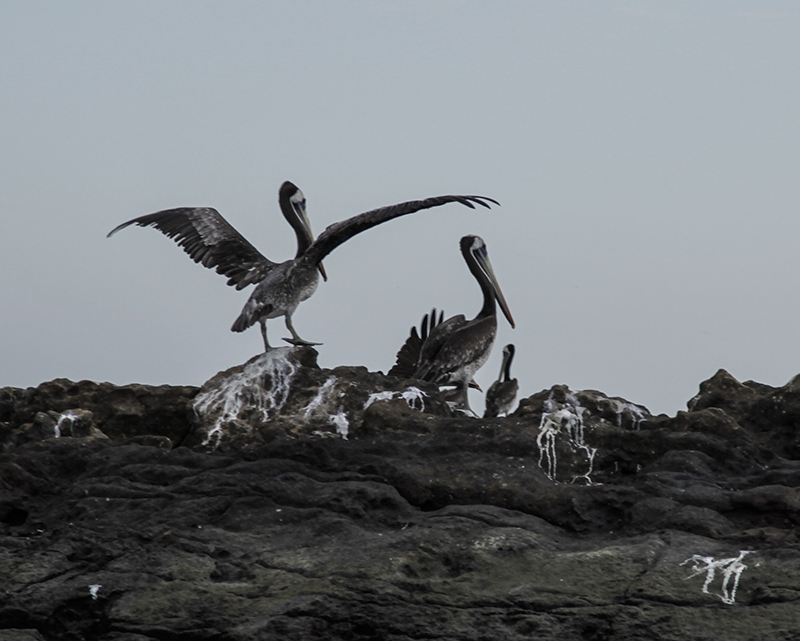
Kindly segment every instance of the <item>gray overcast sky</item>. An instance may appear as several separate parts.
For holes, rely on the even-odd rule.
[[[197,384],[259,352],[263,345],[257,327],[239,335],[228,330],[249,295],[226,286],[224,278],[193,263],[175,244],[153,229],[130,228],[107,240],[106,232],[131,217],[177,206],[213,206],[269,258],[282,261],[294,255],[295,238],[277,208],[277,187],[288,178],[304,190],[314,230],[374,207],[446,193],[482,194],[498,199],[503,207],[480,212],[453,205],[395,220],[346,242],[324,261],[330,278],[293,316],[302,337],[320,342],[321,366],[360,365],[386,372],[409,329],[433,306],[472,317],[480,310],[480,291],[458,252],[458,239],[469,232],[482,235],[518,328],[513,331],[502,317],[493,357],[476,378],[486,388],[497,375],[503,343],[518,345],[514,371],[523,397],[558,383],[601,390],[670,414],[684,407],[702,381],[722,366],[738,377],[780,386],[800,370],[798,285],[800,277],[800,4],[793,1],[476,1],[222,2],[107,1],[0,3],[0,301],[0,386],[32,386],[57,377],[126,383]],[[269,322],[272,339],[287,335],[280,319]]]

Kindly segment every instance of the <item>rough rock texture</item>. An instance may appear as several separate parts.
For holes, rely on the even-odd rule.
[[[271,440],[277,436],[332,436],[347,437],[351,426],[360,424],[373,402],[397,399],[402,407],[408,407],[439,416],[450,416],[451,412],[433,384],[420,381],[413,386],[397,379],[369,372],[365,367],[339,367],[333,370],[322,370],[317,367],[315,349],[279,348],[253,358],[245,364],[228,369],[209,380],[199,391],[193,403],[195,427],[184,443],[188,446],[201,446],[221,452],[240,451]]]
[[[510,417],[483,420],[452,413],[435,388],[352,367],[317,369],[313,349],[280,350],[218,375],[202,388],[124,386],[57,380],[29,390],[0,389],[0,639],[158,641],[284,639],[400,640],[421,639],[476,640],[800,640],[800,389],[740,383],[722,370],[700,386],[700,393],[676,417],[652,416],[643,407],[593,391],[573,391],[559,385],[524,399]]]

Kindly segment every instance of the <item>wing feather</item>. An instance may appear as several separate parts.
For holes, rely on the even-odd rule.
[[[228,277],[228,285],[241,289],[253,283],[261,281],[274,267],[275,263],[267,259],[213,208],[176,208],[142,216],[123,223],[112,230],[107,237],[133,224],[143,227],[152,226],[173,240],[196,262],[208,268],[215,268],[217,273]]]
[[[497,201],[487,197],[478,196],[448,195],[429,198],[422,200],[410,201],[372,210],[333,224],[326,228],[304,254],[301,259],[314,266],[340,245],[357,234],[377,225],[397,217],[413,213],[422,210],[440,206],[452,202],[457,202],[474,210],[476,204],[487,208],[491,207],[490,203],[500,205]]]
[[[489,350],[494,340],[494,332],[485,330],[497,321],[493,316],[466,321],[464,315],[457,315],[436,326],[427,341],[423,344],[418,367],[414,377],[444,385],[451,381],[451,377],[466,363],[474,361]]]
[[[434,308],[430,315],[430,321],[427,313],[422,317],[419,334],[416,327],[412,326],[409,337],[397,353],[394,366],[389,370],[388,375],[394,376],[405,379],[412,378],[417,369],[421,349],[429,334],[437,324],[436,317],[436,309]],[[443,311],[439,317],[439,323],[442,322]]]

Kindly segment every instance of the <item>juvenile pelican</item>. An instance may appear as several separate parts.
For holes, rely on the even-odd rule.
[[[179,208],[162,211],[136,218],[119,225],[109,233],[108,237],[129,225],[152,226],[176,241],[193,260],[228,277],[228,284],[239,290],[251,284],[256,287],[231,329],[240,332],[259,322],[266,352],[272,349],[267,338],[266,320],[283,316],[292,338],[283,340],[295,345],[314,345],[299,336],[292,325],[292,316],[299,303],[309,298],[316,290],[320,274],[327,280],[321,260],[340,245],[358,233],[397,217],[452,202],[457,202],[474,209],[476,204],[489,208],[489,203],[499,204],[493,199],[479,196],[449,195],[402,203],[369,211],[331,225],[314,241],[306,211],[306,200],[300,189],[287,180],[279,190],[279,202],[282,213],[294,230],[297,238],[297,252],[295,258],[281,263],[275,263],[266,258],[238,232],[214,208]]]
[[[471,412],[468,400],[468,385],[474,375],[487,360],[491,351],[497,330],[496,301],[513,328],[515,326],[506,302],[493,272],[484,241],[478,236],[469,235],[461,238],[460,245],[462,254],[471,272],[480,285],[483,295],[483,307],[474,319],[467,321],[464,315],[457,315],[435,325],[421,346],[417,365],[412,377],[433,382],[439,385],[458,385],[461,389],[460,407]]]
[[[509,344],[503,348],[503,357],[499,377],[487,390],[486,397],[484,418],[496,417],[502,414],[507,415],[510,411],[516,398],[518,390],[518,385],[517,378],[510,378],[510,368],[515,352],[515,345]]]

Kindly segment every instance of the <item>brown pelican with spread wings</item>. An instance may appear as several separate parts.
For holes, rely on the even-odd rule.
[[[331,225],[314,240],[306,212],[306,200],[301,190],[288,180],[279,189],[279,202],[282,213],[294,230],[297,238],[297,253],[293,259],[280,263],[273,262],[266,258],[213,208],[194,208],[188,207],[165,210],[133,219],[118,226],[110,232],[109,236],[130,225],[152,226],[176,241],[193,260],[228,277],[228,284],[239,290],[254,283],[256,287],[231,329],[240,332],[259,322],[266,351],[272,349],[267,339],[266,320],[283,316],[293,338],[284,340],[295,345],[314,345],[299,336],[292,324],[292,316],[298,305],[313,294],[318,284],[320,274],[327,280],[321,260],[337,247],[360,232],[397,217],[454,202],[474,209],[476,204],[489,208],[491,203],[498,204],[494,199],[478,196],[448,195],[406,202],[369,211]]]

